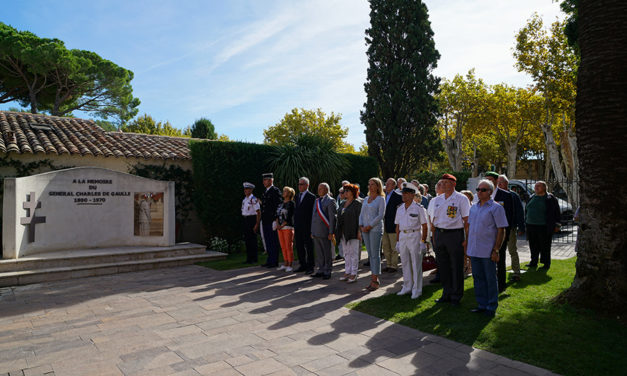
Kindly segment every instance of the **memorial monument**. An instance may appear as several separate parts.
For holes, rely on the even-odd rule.
[[[170,246],[175,244],[175,230],[174,183],[154,180],[101,168],[82,167],[49,172],[26,177],[5,179],[3,210],[3,258],[16,258],[51,251],[122,246],[139,246],[143,245]]]
[[[45,280],[114,273],[191,263],[225,255],[205,252],[205,246],[189,243],[175,244],[175,182],[159,181],[101,168],[89,167],[78,167],[19,178],[5,178],[4,185],[2,243],[3,260],[0,260],[0,285],[31,283]],[[35,274],[43,274],[42,270],[52,271],[57,277],[34,278]]]

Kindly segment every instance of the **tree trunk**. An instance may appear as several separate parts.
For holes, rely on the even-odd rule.
[[[32,114],[36,114],[38,113],[37,102],[36,94],[31,90],[29,91],[30,104],[31,110],[30,110]]]
[[[506,148],[508,161],[507,168],[507,174],[508,178],[512,179],[514,178],[516,173],[517,151],[517,144],[513,143],[509,144],[506,144]]]
[[[627,2],[623,0],[580,0],[579,5],[579,42],[581,54],[581,62],[578,74],[578,88],[576,104],[576,126],[580,172],[581,223],[578,238],[578,255],[575,278],[570,288],[561,297],[577,305],[587,307],[606,313],[624,314],[627,310],[627,220],[623,202],[627,194],[627,185],[624,181],[627,174],[627,149],[624,144],[627,130],[627,51]]]
[[[477,147],[476,143],[473,142],[473,154],[472,177],[477,177],[478,175],[478,170],[479,166],[477,154]]]
[[[560,152],[555,141],[550,123],[551,116],[547,116],[547,122],[541,125],[541,127],[544,134],[548,157],[551,163],[552,170],[555,176],[556,184],[559,184],[566,193],[570,202],[574,204],[578,201],[578,189],[573,186],[577,183],[570,179],[568,177],[560,159]]]

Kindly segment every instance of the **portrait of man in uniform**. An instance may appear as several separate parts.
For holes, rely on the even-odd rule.
[[[136,192],[134,195],[134,236],[163,236],[164,202],[163,198],[164,196],[163,192]]]

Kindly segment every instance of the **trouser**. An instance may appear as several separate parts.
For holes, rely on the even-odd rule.
[[[517,237],[516,228],[512,227],[510,233],[509,238],[507,244],[508,251],[511,259],[511,265],[513,272],[515,276],[520,276],[520,264],[519,257],[517,251]]]
[[[268,223],[264,223],[267,221],[264,221],[262,228],[263,228],[266,250],[268,254],[267,265],[274,266],[278,265],[278,251],[279,245],[277,233],[276,231],[272,229],[272,221],[268,221]]]
[[[314,237],[313,240],[315,251],[315,264],[318,272],[326,275],[330,275],[332,270],[333,254],[333,246],[332,241],[325,237]]]
[[[284,261],[289,265],[291,265],[293,261],[293,249],[294,229],[282,229],[278,231],[278,235],[280,243]]]
[[[295,228],[295,242],[300,266],[306,270],[313,270],[314,266],[314,249],[313,242],[310,231],[308,229],[307,231],[303,229]]]
[[[489,258],[470,257],[472,266],[475,296],[478,304],[478,308],[492,311],[496,311],[498,304],[498,283],[496,273],[496,263]]]
[[[254,231],[254,227],[256,223],[256,215],[252,215],[248,216],[243,216],[243,230],[246,249],[247,255],[246,262],[249,263],[257,262],[258,250],[257,240],[257,236]]]
[[[510,234],[510,229],[509,227],[505,229],[505,238],[499,250],[499,260],[497,266],[497,272],[499,292],[505,291],[506,287],[506,252]]]
[[[370,265],[371,273],[374,275],[381,275],[381,257],[380,252],[381,246],[381,242],[383,231],[381,227],[376,227],[365,233],[362,231],[362,239],[363,239],[368,253]]]
[[[431,245],[431,249],[433,249],[435,255],[436,267],[435,272],[436,270],[435,280],[438,281],[440,280],[440,272],[438,266],[437,268],[438,263],[437,258],[437,253],[435,252],[436,246],[435,242],[435,238],[433,230],[430,227],[428,240]]]
[[[463,229],[444,231],[435,228],[434,235],[436,260],[440,274],[440,278],[443,288],[442,299],[456,302],[460,301],[463,295],[464,275],[463,269],[464,263],[464,251],[462,243],[465,237]]]
[[[396,250],[396,233],[388,233],[384,231],[382,237],[382,247],[385,260],[386,258],[387,267],[397,269],[398,265],[398,253]]]
[[[398,247],[402,262],[403,282],[403,290],[408,291],[412,291],[412,296],[419,296],[422,292],[423,281],[422,270],[421,234],[421,231],[410,233],[400,233],[399,238]]]
[[[550,266],[551,260],[550,253],[552,237],[553,233],[547,229],[546,225],[535,225],[527,224],[527,236],[528,238],[531,256],[531,265],[538,265],[538,256],[540,256],[540,262],[544,264],[544,266]]]
[[[359,261],[360,257],[360,241],[357,239],[346,240],[342,235],[342,239],[340,241],[344,254],[345,266],[345,274],[353,275],[357,275]]]

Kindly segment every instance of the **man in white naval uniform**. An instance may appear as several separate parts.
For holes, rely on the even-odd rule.
[[[412,292],[411,298],[416,299],[422,294],[422,251],[425,247],[425,243],[428,231],[427,224],[427,219],[425,209],[413,200],[418,190],[416,186],[410,183],[404,182],[402,185],[402,195],[403,203],[398,206],[395,219],[397,242],[397,249],[400,254],[402,262],[403,282],[402,290],[396,295],[404,295]]]

